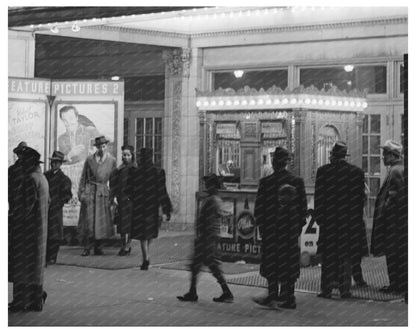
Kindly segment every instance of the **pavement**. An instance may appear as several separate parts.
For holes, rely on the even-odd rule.
[[[81,262],[80,247],[63,247],[58,258],[58,264],[46,267],[44,287],[48,294],[45,306],[42,312],[8,313],[8,326],[198,326],[404,326],[408,326],[408,306],[399,295],[382,301],[376,300],[369,294],[365,297],[356,297],[349,299],[334,298],[330,300],[318,298],[315,291],[296,289],[297,309],[293,310],[283,309],[276,310],[262,307],[254,303],[250,298],[265,295],[267,291],[263,283],[252,283],[252,277],[258,274],[258,265],[240,265],[231,262],[223,264],[225,274],[235,298],[232,304],[213,303],[212,298],[220,295],[221,289],[209,272],[201,272],[198,283],[199,300],[195,303],[182,303],[175,298],[188,291],[190,274],[186,269],[189,256],[189,244],[182,247],[178,241],[185,239],[192,240],[192,234],[174,233],[162,233],[151,246],[151,268],[147,271],[141,271],[138,266],[141,260],[138,244],[133,244],[134,248],[131,256],[127,258],[125,266],[110,264],[126,258],[116,257],[117,248],[105,248],[106,256],[90,256],[90,262]],[[12,284],[8,283],[9,303],[12,299]],[[94,262],[107,262],[107,268],[103,264],[100,269]],[[319,271],[319,267],[311,267],[313,274]],[[78,265],[71,262],[78,260]],[[381,267],[381,262],[375,264]]]

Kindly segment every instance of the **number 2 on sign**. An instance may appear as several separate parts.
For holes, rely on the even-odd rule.
[[[307,227],[305,231],[305,234],[316,234],[317,230],[317,228],[313,226],[315,222],[315,220],[313,214],[313,210],[309,210],[307,216],[306,221]]]

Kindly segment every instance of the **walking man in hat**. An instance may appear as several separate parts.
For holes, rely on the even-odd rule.
[[[352,267],[357,257],[367,253],[368,249],[365,239],[362,235],[363,212],[365,196],[364,172],[359,168],[347,162],[348,150],[345,142],[339,141],[333,146],[330,157],[330,163],[317,169],[314,203],[316,220],[320,228],[317,253],[321,255],[322,260],[321,283],[321,291],[317,297],[332,298],[332,288],[339,287],[342,299],[351,297],[350,289],[351,285]]]
[[[13,312],[29,310],[30,311],[42,311],[44,303],[46,299],[46,294],[43,289],[48,216],[49,194],[48,183],[41,170],[40,165],[40,155],[34,148],[26,147],[22,153],[21,158],[24,171],[21,184],[16,192],[16,201],[13,207],[13,223],[11,233],[12,243],[11,254],[8,260],[11,260],[9,276],[9,281],[13,283],[13,300],[8,309]]]
[[[55,264],[63,236],[63,208],[64,204],[69,202],[72,197],[72,193],[71,188],[72,184],[70,178],[63,173],[61,166],[65,161],[63,152],[58,151],[54,151],[50,160],[51,169],[44,173],[49,185],[49,194],[51,199],[48,216],[48,234],[47,241],[46,264]]]
[[[220,285],[223,293],[218,297],[213,298],[214,302],[233,303],[233,296],[226,282],[220,267],[220,263],[216,251],[216,242],[219,236],[220,230],[222,201],[218,195],[221,184],[218,176],[214,174],[203,177],[208,195],[205,199],[198,217],[196,231],[197,235],[194,244],[194,254],[191,266],[191,283],[189,291],[182,296],[176,296],[181,301],[197,302],[198,298],[196,286],[197,286],[197,278],[202,266],[205,265],[210,268],[212,273]]]
[[[102,246],[102,240],[107,239],[113,235],[113,225],[111,217],[110,204],[110,193],[108,185],[111,174],[116,167],[116,160],[108,151],[107,145],[109,141],[104,136],[100,136],[95,139],[96,152],[88,157],[85,161],[79,185],[78,193],[78,197],[81,202],[81,206],[78,226],[79,234],[81,238],[84,249],[81,256],[90,256],[92,246],[96,255],[103,255]]]
[[[382,292],[389,293],[393,292],[404,293],[407,291],[407,212],[405,208],[407,205],[407,194],[405,190],[404,165],[401,157],[402,149],[402,145],[395,141],[388,139],[382,147],[383,151],[383,160],[384,164],[388,169],[387,175],[377,195],[373,219],[373,225],[371,247],[371,251],[374,256],[381,256],[385,254],[386,258],[389,280],[390,285],[380,288]]]
[[[298,240],[305,222],[307,203],[303,179],[294,175],[286,169],[290,156],[289,151],[282,147],[277,147],[273,155],[272,164],[274,172],[270,175],[261,179],[256,199],[254,213],[262,239],[261,275],[268,280],[268,296],[252,298],[257,304],[274,308],[278,307],[292,309],[296,309],[295,288],[295,283],[300,273],[300,251]]]

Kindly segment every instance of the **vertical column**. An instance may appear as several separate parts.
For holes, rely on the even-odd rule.
[[[195,215],[195,193],[198,189],[199,167],[199,116],[195,106],[196,96],[195,88],[198,84],[197,69],[199,62],[190,59],[198,59],[198,49],[171,49],[163,51],[163,58],[166,64],[165,99],[164,152],[166,165],[168,188],[171,198],[174,212],[172,228],[184,230],[194,223]]]

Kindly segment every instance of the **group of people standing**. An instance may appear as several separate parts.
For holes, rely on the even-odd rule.
[[[78,233],[84,248],[81,256],[89,256],[92,249],[95,255],[103,255],[103,240],[111,237],[114,233],[112,208],[118,212],[117,225],[118,231],[121,235],[121,248],[118,254],[123,256],[131,253],[131,239],[140,239],[143,258],[141,270],[147,270],[150,264],[149,247],[151,240],[157,237],[160,225],[159,206],[169,221],[172,208],[166,188],[165,171],[153,165],[152,158],[153,154],[151,149],[143,147],[140,151],[140,162],[136,164],[133,146],[126,145],[122,147],[122,164],[117,168],[115,159],[108,151],[107,145],[109,141],[102,135],[94,139],[96,151],[85,160],[79,186],[78,197],[81,204],[78,226]],[[8,305],[11,312],[24,311],[42,311],[47,295],[43,288],[43,279],[45,266],[55,264],[63,236],[63,206],[72,198],[71,181],[61,170],[62,163],[66,162],[65,155],[59,151],[54,151],[50,160],[50,169],[43,174],[40,165],[40,154],[22,141],[13,151],[18,159],[8,170],[9,234],[9,281],[13,283],[13,301]]]
[[[332,289],[339,288],[341,298],[349,298],[352,278],[358,287],[367,287],[361,268],[361,258],[369,254],[365,223],[363,217],[366,195],[365,191],[366,187],[363,170],[347,162],[348,148],[344,142],[338,141],[333,147],[330,157],[330,163],[317,169],[314,202],[315,211],[314,218],[319,226],[318,254],[321,258],[321,291],[317,297],[332,298]],[[262,239],[262,259],[260,272],[268,281],[268,297],[258,297],[253,299],[258,304],[271,307],[296,308],[294,285],[300,273],[298,238],[305,223],[305,216],[307,207],[304,183],[302,179],[291,174],[285,167],[291,156],[286,149],[279,147],[274,151],[273,162],[274,173],[261,179],[256,200],[255,215]],[[403,293],[407,298],[407,194],[402,157],[402,145],[392,140],[387,140],[382,148],[384,165],[389,169],[387,175],[378,193],[375,205],[371,245],[371,253],[375,256],[386,256],[389,281],[390,285],[380,288],[381,293]]]

